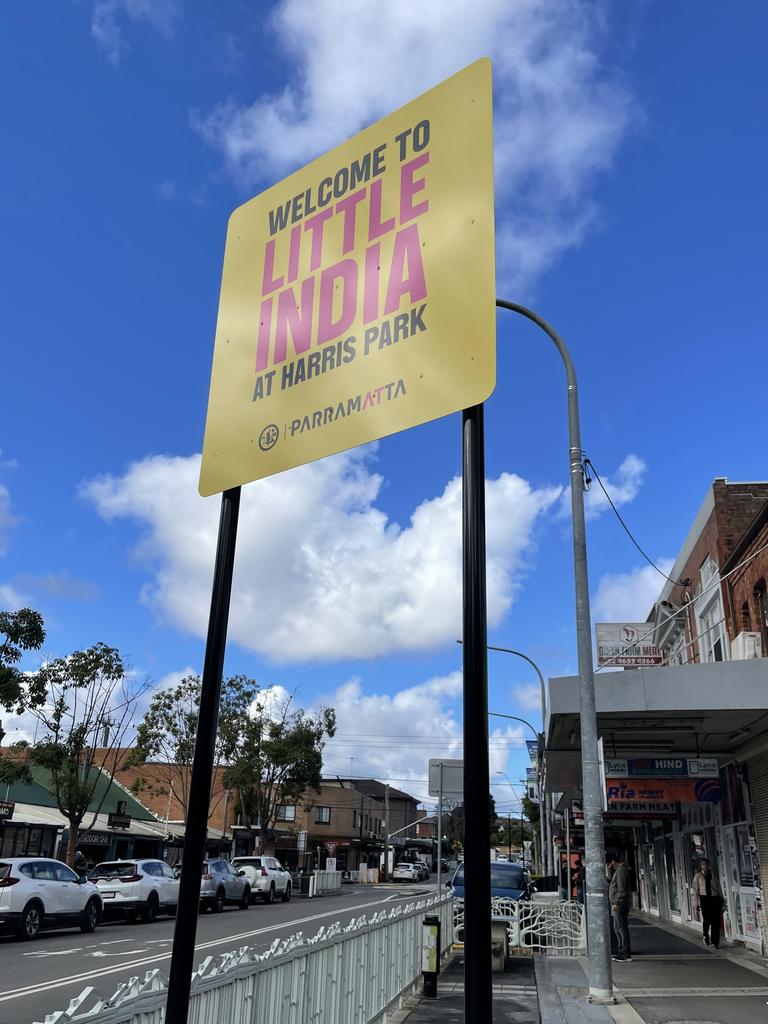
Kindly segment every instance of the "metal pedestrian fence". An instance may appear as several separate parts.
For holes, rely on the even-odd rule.
[[[493,922],[503,923],[506,927],[510,955],[527,955],[539,953],[561,956],[583,956],[586,949],[586,933],[583,904],[573,901],[561,901],[557,899],[537,900],[517,900],[494,896],[491,900],[491,917]],[[457,898],[454,902],[453,934],[454,942],[460,944],[464,942],[464,900]]]
[[[440,916],[443,953],[450,947],[453,933],[453,900],[444,896],[428,898],[355,918],[345,925],[338,923],[322,928],[310,939],[299,932],[284,940],[276,940],[266,952],[258,953],[248,946],[203,961],[193,975],[188,1024],[371,1024],[382,1022],[420,980],[422,968],[422,921],[425,913]],[[168,981],[158,969],[120,985],[111,997],[105,999],[93,988],[87,988],[63,1010],[50,1014],[40,1024],[163,1024]]]

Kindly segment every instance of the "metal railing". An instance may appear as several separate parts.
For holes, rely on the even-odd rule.
[[[300,932],[284,940],[276,940],[266,952],[258,953],[248,946],[203,961],[193,975],[188,1020],[190,1024],[209,1024],[214,1021],[236,1024],[367,1024],[381,1020],[419,980],[421,974],[422,918],[426,912],[440,917],[443,951],[450,947],[452,936],[452,901],[450,897],[431,897],[394,908],[321,929],[309,940]],[[156,969],[119,986],[113,996],[104,1000],[94,988],[86,988],[66,1009],[48,1015],[41,1024],[163,1024],[168,980]]]
[[[493,897],[491,901],[491,916],[493,921],[504,922],[507,926],[510,953],[514,955],[528,955],[535,952],[561,956],[575,956],[584,954],[586,947],[585,923],[582,904],[574,901],[550,901],[542,902]],[[457,898],[454,902],[453,936],[456,943],[464,943],[464,900]]]
[[[331,892],[340,891],[342,884],[342,872],[338,871],[316,870],[311,877],[311,882],[310,895],[318,895]]]

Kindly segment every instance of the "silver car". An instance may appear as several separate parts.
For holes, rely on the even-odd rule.
[[[291,897],[292,886],[290,873],[286,870],[276,858],[264,855],[258,856],[246,856],[234,858],[231,864],[235,869],[244,872],[250,884],[253,902],[259,896],[268,904],[273,903],[277,895],[280,895],[283,902],[288,902]]]
[[[240,909],[247,909],[251,903],[251,886],[243,871],[239,871],[225,859],[210,859],[204,862],[201,882],[200,899],[201,909],[210,910],[219,914],[227,904],[234,904]]]

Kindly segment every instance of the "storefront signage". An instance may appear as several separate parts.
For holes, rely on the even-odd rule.
[[[660,665],[664,659],[663,652],[653,642],[652,626],[647,623],[599,623],[595,626],[598,661],[598,665],[613,665],[617,667],[638,667]]]
[[[206,496],[342,451],[486,401],[495,386],[495,297],[491,63],[483,58],[236,209],[228,226],[199,489]]]
[[[537,769],[529,766],[526,770],[526,777],[528,781],[532,782],[536,782],[538,778],[538,773]]]
[[[89,832],[85,833],[78,833],[78,844],[98,846],[109,846],[113,838],[108,834]]]
[[[538,762],[538,740],[526,740],[526,746],[528,750],[529,756],[531,760],[534,764]]]
[[[131,819],[130,815],[113,812],[108,815],[108,827],[116,829],[130,829]]]
[[[610,803],[609,810],[602,816],[608,819],[621,818],[658,819],[677,818],[679,814],[678,805],[672,801],[657,801],[649,802],[630,800],[617,800]]]
[[[578,825],[583,824],[584,818],[583,801],[574,799],[571,803],[571,812],[573,824]]]
[[[664,778],[719,778],[719,768],[717,759],[711,758],[688,759],[682,758],[637,758],[633,759],[605,759],[605,775],[610,778],[631,777]]]
[[[12,820],[15,807],[15,802],[0,801],[0,820]]]
[[[625,779],[610,779],[607,784],[608,811],[612,809],[615,801],[636,801],[648,803],[655,803],[661,801],[686,802],[708,802],[717,803],[720,799],[720,785],[717,779],[651,779],[627,778]]]

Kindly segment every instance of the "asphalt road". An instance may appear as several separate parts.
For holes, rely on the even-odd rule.
[[[27,943],[0,937],[0,1024],[31,1024],[44,1021],[45,1015],[64,1008],[87,987],[93,986],[104,998],[111,996],[119,984],[156,968],[168,974],[175,920],[164,916],[152,924],[104,921],[93,935],[84,935],[78,930],[44,932],[35,942]],[[230,907],[220,914],[202,913],[198,920],[195,963],[247,944],[262,951],[274,941],[301,930],[307,937],[338,920],[344,922],[359,914],[373,914],[389,904],[435,892],[435,880],[430,883],[404,883],[401,887],[345,886],[339,894],[308,899],[295,896],[291,903],[258,904],[245,911]]]

